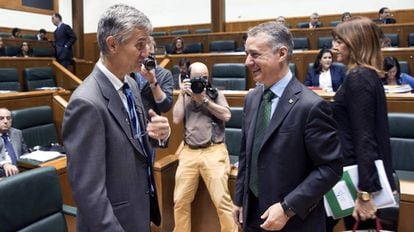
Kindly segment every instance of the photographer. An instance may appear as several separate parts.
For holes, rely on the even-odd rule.
[[[230,165],[228,153],[224,140],[224,132],[225,122],[229,120],[231,115],[227,102],[223,94],[216,89],[210,87],[207,80],[209,74],[206,65],[197,62],[190,65],[190,79],[185,79],[182,84],[181,91],[173,110],[173,123],[178,124],[184,122],[184,126],[185,130],[184,139],[185,144],[179,156],[179,162],[175,179],[174,202],[174,209],[175,227],[174,231],[179,232],[191,232],[191,204],[197,191],[200,176],[204,181],[218,214],[221,226],[221,231],[226,232],[232,232],[238,229],[232,218],[232,203],[228,188],[228,179],[230,171]]]
[[[173,90],[173,79],[172,75],[170,71],[161,67],[157,65],[155,57],[155,50],[156,44],[153,38],[154,37],[150,37],[149,42],[146,46],[146,51],[148,52],[147,57],[143,62],[140,72],[135,73],[133,78],[137,81],[141,93],[142,100],[146,113],[149,109],[153,109],[157,114],[168,112],[172,106],[173,100],[172,96]]]

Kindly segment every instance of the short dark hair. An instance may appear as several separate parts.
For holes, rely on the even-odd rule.
[[[60,21],[62,21],[62,16],[58,13],[56,12],[52,14],[54,15],[54,16],[58,18],[59,18]]]
[[[383,7],[379,10],[379,14],[383,14],[386,9],[388,9],[388,7]]]
[[[397,81],[400,77],[401,72],[400,67],[400,65],[398,59],[392,56],[384,57],[383,68],[386,73],[388,73],[388,71],[394,67],[396,67],[397,71],[396,76]],[[385,75],[388,76],[388,74]]]
[[[190,65],[190,61],[186,58],[181,58],[179,61],[179,65],[180,67],[185,65],[187,68],[188,69]]]
[[[16,27],[12,29],[12,35],[15,36],[17,35],[15,34],[21,31],[19,28]]]
[[[46,34],[48,32],[44,29],[40,29],[39,32],[40,33]]]

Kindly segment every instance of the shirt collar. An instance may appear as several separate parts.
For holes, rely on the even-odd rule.
[[[293,75],[289,69],[288,72],[282,79],[281,79],[270,87],[270,89],[273,93],[279,97],[281,97],[286,87],[290,81],[292,79]]]
[[[124,83],[115,76],[111,71],[106,68],[104,64],[103,64],[101,59],[100,58],[96,64],[98,68],[102,71],[109,80],[114,87],[117,91],[122,89],[122,88],[125,82],[126,83],[130,84],[128,82],[127,74],[124,79]]]

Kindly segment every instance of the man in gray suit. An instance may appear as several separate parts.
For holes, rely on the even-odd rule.
[[[21,130],[12,127],[12,122],[11,113],[8,109],[4,108],[0,108],[0,133],[1,137],[0,142],[0,176],[11,176],[20,172],[17,166],[17,161],[21,155],[28,152],[28,150],[23,138]]]
[[[77,231],[131,231],[150,232],[150,221],[157,225],[161,222],[152,170],[152,163],[149,143],[164,145],[170,134],[170,127],[167,118],[158,115],[151,109],[146,117],[137,83],[128,75],[141,69],[146,52],[145,47],[152,29],[149,19],[140,11],[132,7],[122,4],[117,4],[107,9],[98,21],[97,37],[101,55],[93,71],[76,90],[72,95],[65,112],[63,127],[63,139],[68,158],[68,175],[74,198],[77,204]]]
[[[288,29],[282,25],[275,22],[269,22],[257,26],[249,30],[246,45],[246,64],[253,74],[253,80],[262,84],[249,92],[245,99],[243,112],[242,137],[238,173],[235,190],[233,215],[236,222],[243,225],[245,231],[275,230],[288,232],[325,231],[325,214],[322,199],[323,195],[341,178],[342,168],[340,146],[336,131],[336,126],[329,104],[298,81],[289,70],[289,62],[292,56],[293,44],[292,35]]]

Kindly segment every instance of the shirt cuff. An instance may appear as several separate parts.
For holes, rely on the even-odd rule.
[[[161,147],[165,147],[166,144],[171,134],[171,127],[169,127],[168,135],[165,139],[161,140],[162,139],[158,139],[158,145]]]

